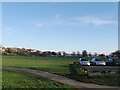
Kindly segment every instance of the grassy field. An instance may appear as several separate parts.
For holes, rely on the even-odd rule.
[[[69,65],[70,63],[71,65],[74,61],[78,61],[78,59],[76,58],[64,58],[48,57],[39,57],[39,58],[37,57],[33,58],[33,57],[17,56],[3,56],[2,59],[2,64],[3,68],[6,67],[17,67],[22,68],[20,67],[30,68],[37,69],[50,72],[53,73],[64,75],[66,74],[70,74]]]
[[[67,89],[72,88],[74,87],[68,85],[55,82],[42,77],[40,77],[33,75],[25,73],[18,72],[8,71],[4,70],[6,71],[3,71],[3,83],[2,84],[3,88],[69,88]]]
[[[2,66],[3,68],[8,67],[28,68],[37,69],[50,72],[53,73],[61,74],[63,75],[68,74],[70,73],[69,68],[70,67],[68,67],[70,63],[72,63],[78,59],[63,58],[47,57],[36,57],[32,58],[34,57],[18,56],[3,56],[2,59]],[[57,83],[53,81],[51,81],[47,79],[35,76],[36,75],[30,75],[26,73],[20,73],[16,72],[4,71],[4,68],[3,71],[3,85],[1,85],[5,88],[22,88],[20,87],[25,88],[46,88],[44,87],[49,88],[71,88],[71,86],[63,84]]]
[[[73,64],[74,60],[76,62],[78,62],[78,58],[65,58],[49,57],[36,57],[32,58],[34,57],[18,56],[3,56],[2,59],[2,64],[3,68],[8,67],[12,67],[25,68],[29,68],[36,69],[49,72],[52,73],[63,75],[77,80],[83,82],[88,82],[95,83],[99,84],[106,85],[118,86],[120,82],[120,78],[119,80],[118,77],[111,76],[107,75],[108,76],[103,75],[97,76],[91,76],[81,75],[77,74],[77,70],[76,70],[73,68],[70,69],[69,64]],[[3,72],[3,78],[6,77],[6,78],[10,76],[6,75],[9,73],[7,72]],[[3,83],[6,85],[7,85],[7,81],[9,81],[9,77],[8,80],[5,79],[6,82]],[[13,79],[14,81],[19,79],[19,77],[16,77],[16,79]],[[79,68],[76,69],[78,69],[78,73],[82,73],[79,70]],[[16,84],[14,82],[10,82],[14,85]],[[14,76],[15,73],[10,73]],[[73,74],[70,73],[73,71]]]

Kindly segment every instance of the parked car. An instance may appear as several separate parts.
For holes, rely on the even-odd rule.
[[[106,62],[104,60],[100,59],[93,58],[91,61],[91,65],[106,65]]]
[[[120,65],[120,59],[109,59],[108,64],[111,65]]]
[[[86,65],[90,66],[90,61],[84,58],[80,58],[79,61],[80,61],[80,65]]]
[[[113,59],[110,55],[108,58],[107,65],[112,65]]]

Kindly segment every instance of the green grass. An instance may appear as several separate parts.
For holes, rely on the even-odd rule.
[[[90,82],[99,84],[104,85],[117,86],[119,86],[120,84],[120,76],[112,75],[95,75],[91,76],[90,75],[87,79],[86,77],[87,81],[89,81]]]
[[[64,84],[57,83],[53,81],[51,81],[47,79],[39,78],[35,76],[32,76],[26,73],[22,74],[24,73],[19,73],[7,71],[4,71],[4,68],[12,67],[25,68],[29,68],[41,70],[46,71],[53,73],[59,74],[63,75],[68,74],[70,73],[69,68],[69,64],[70,64],[77,60],[78,59],[70,58],[64,58],[48,57],[41,57],[37,58],[39,57],[32,58],[34,57],[20,56],[3,56],[2,59],[3,75],[3,87],[8,88],[22,88],[20,87],[25,88],[46,88],[44,87],[49,88],[67,88],[72,87]]]
[[[2,84],[3,88],[72,88],[74,87],[64,84],[58,83],[54,81],[49,80],[45,78],[40,77],[30,74],[18,72],[16,72],[4,70],[3,73],[3,79],[1,80],[3,80]]]
[[[2,86],[2,70],[0,70],[0,90],[1,90]]]
[[[76,65],[71,64],[70,67],[71,73],[73,74],[67,75],[67,77],[72,78],[79,81],[84,82],[94,83],[103,85],[118,86],[120,85],[120,75],[116,75],[104,74],[94,74],[90,73],[92,74],[86,73],[85,72],[81,67],[82,66]]]
[[[85,76],[81,75],[83,76],[77,75],[67,75],[67,77],[74,79],[81,82],[92,83],[98,84],[101,85],[116,86],[119,86],[120,84],[120,76],[106,75],[97,75],[89,76]]]
[[[64,75],[66,74],[70,74],[69,68],[69,64],[71,64],[75,61],[79,61],[78,60],[77,58],[65,58],[49,57],[39,57],[39,58],[37,57],[33,58],[33,57],[17,56],[3,56],[2,59],[2,64],[3,68],[6,67],[17,67],[22,68],[20,67],[29,68],[37,69],[50,72],[53,73]]]
[[[3,68],[8,67],[12,67],[25,68],[29,68],[41,70],[46,71],[52,73],[63,75],[80,81],[83,82],[88,82],[100,84],[107,85],[119,86],[117,85],[120,84],[120,78],[119,78],[115,76],[111,76],[107,75],[108,76],[103,75],[102,77],[102,75],[98,76],[87,76],[86,74],[82,75],[84,73],[80,71],[79,72],[79,67],[75,68],[71,68],[70,69],[69,64],[73,64],[74,60],[76,62],[78,62],[78,58],[65,58],[49,57],[41,57],[37,58],[39,57],[32,58],[34,57],[18,56],[3,56],[2,59],[2,64]],[[15,85],[14,81],[13,83],[12,81],[11,84]],[[8,81],[11,79],[8,78],[9,79],[5,81]],[[4,75],[3,73],[3,78],[5,74],[6,75],[6,72]],[[6,79],[7,77],[9,76],[6,76]],[[16,79],[18,78],[19,80],[18,76]],[[28,84],[29,86],[29,81]],[[8,82],[4,82],[6,83]]]

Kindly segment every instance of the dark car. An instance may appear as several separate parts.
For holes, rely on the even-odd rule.
[[[120,59],[112,59],[110,60],[109,60],[108,64],[111,65],[116,65],[120,66]]]
[[[113,63],[112,61],[113,65],[120,65],[120,59],[113,59]]]

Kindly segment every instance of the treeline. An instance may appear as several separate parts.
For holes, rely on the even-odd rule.
[[[3,55],[20,55],[31,56],[36,57],[43,56],[58,57],[96,57],[97,56],[106,58],[104,57],[109,57],[104,54],[99,54],[95,53],[93,54],[89,53],[85,50],[84,50],[80,53],[79,51],[75,52],[75,51],[69,54],[64,51],[55,52],[53,51],[43,51],[32,49],[20,48],[16,48],[6,47],[8,48],[4,47],[0,47],[0,51],[1,51]],[[120,58],[120,50],[116,50],[115,52],[111,52],[109,55],[112,57],[116,57]]]

